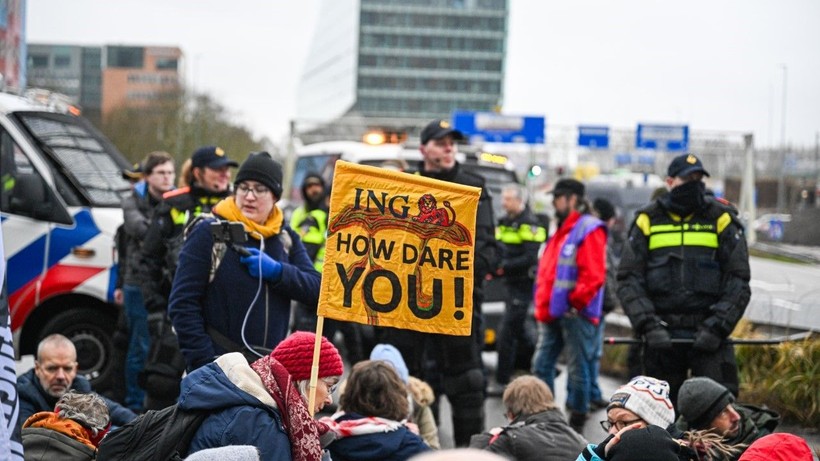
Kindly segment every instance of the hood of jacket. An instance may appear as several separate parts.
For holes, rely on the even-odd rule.
[[[408,389],[415,403],[420,406],[428,406],[433,404],[435,400],[435,395],[431,387],[427,382],[410,375],[408,383]]]
[[[261,379],[249,365],[241,353],[229,353],[221,356],[215,361],[197,369],[183,379],[181,385],[181,391],[178,403],[181,408],[188,410],[201,410],[216,411],[231,407],[247,405],[262,408],[267,407],[276,408],[275,402],[262,383]]]

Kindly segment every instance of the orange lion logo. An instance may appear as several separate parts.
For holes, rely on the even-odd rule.
[[[421,196],[418,201],[419,215],[412,217],[413,221],[419,222],[436,224],[442,226],[450,226],[455,223],[456,212],[450,205],[449,201],[444,201],[442,209],[437,207],[437,201],[433,195],[428,193]]]

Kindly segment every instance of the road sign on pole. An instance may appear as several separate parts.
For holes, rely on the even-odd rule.
[[[688,150],[689,129],[688,125],[668,125],[638,124],[636,132],[636,148],[641,149],[648,149],[663,150],[669,152],[684,152]]]
[[[452,120],[454,127],[463,133],[472,141],[479,141],[497,143],[512,143],[541,144],[545,143],[545,118],[536,116],[516,116],[506,115],[489,112],[455,111],[452,116]]]
[[[609,146],[609,128],[606,126],[593,126],[589,125],[585,126],[578,126],[578,146],[593,149],[607,149]]]

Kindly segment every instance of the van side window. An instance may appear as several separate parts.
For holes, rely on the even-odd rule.
[[[0,185],[0,211],[36,219],[51,221],[68,224],[72,222],[71,218],[55,198],[54,194],[40,174],[33,166],[23,151],[5,130],[0,130]]]

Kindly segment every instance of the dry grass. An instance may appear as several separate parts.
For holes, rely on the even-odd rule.
[[[782,415],[785,421],[792,421],[808,427],[820,427],[820,339],[815,335],[800,341],[787,342],[771,346],[762,346],[740,345],[735,348],[739,368],[741,387],[741,401],[767,405]],[[737,337],[757,337],[748,323],[741,323],[733,334]]]

